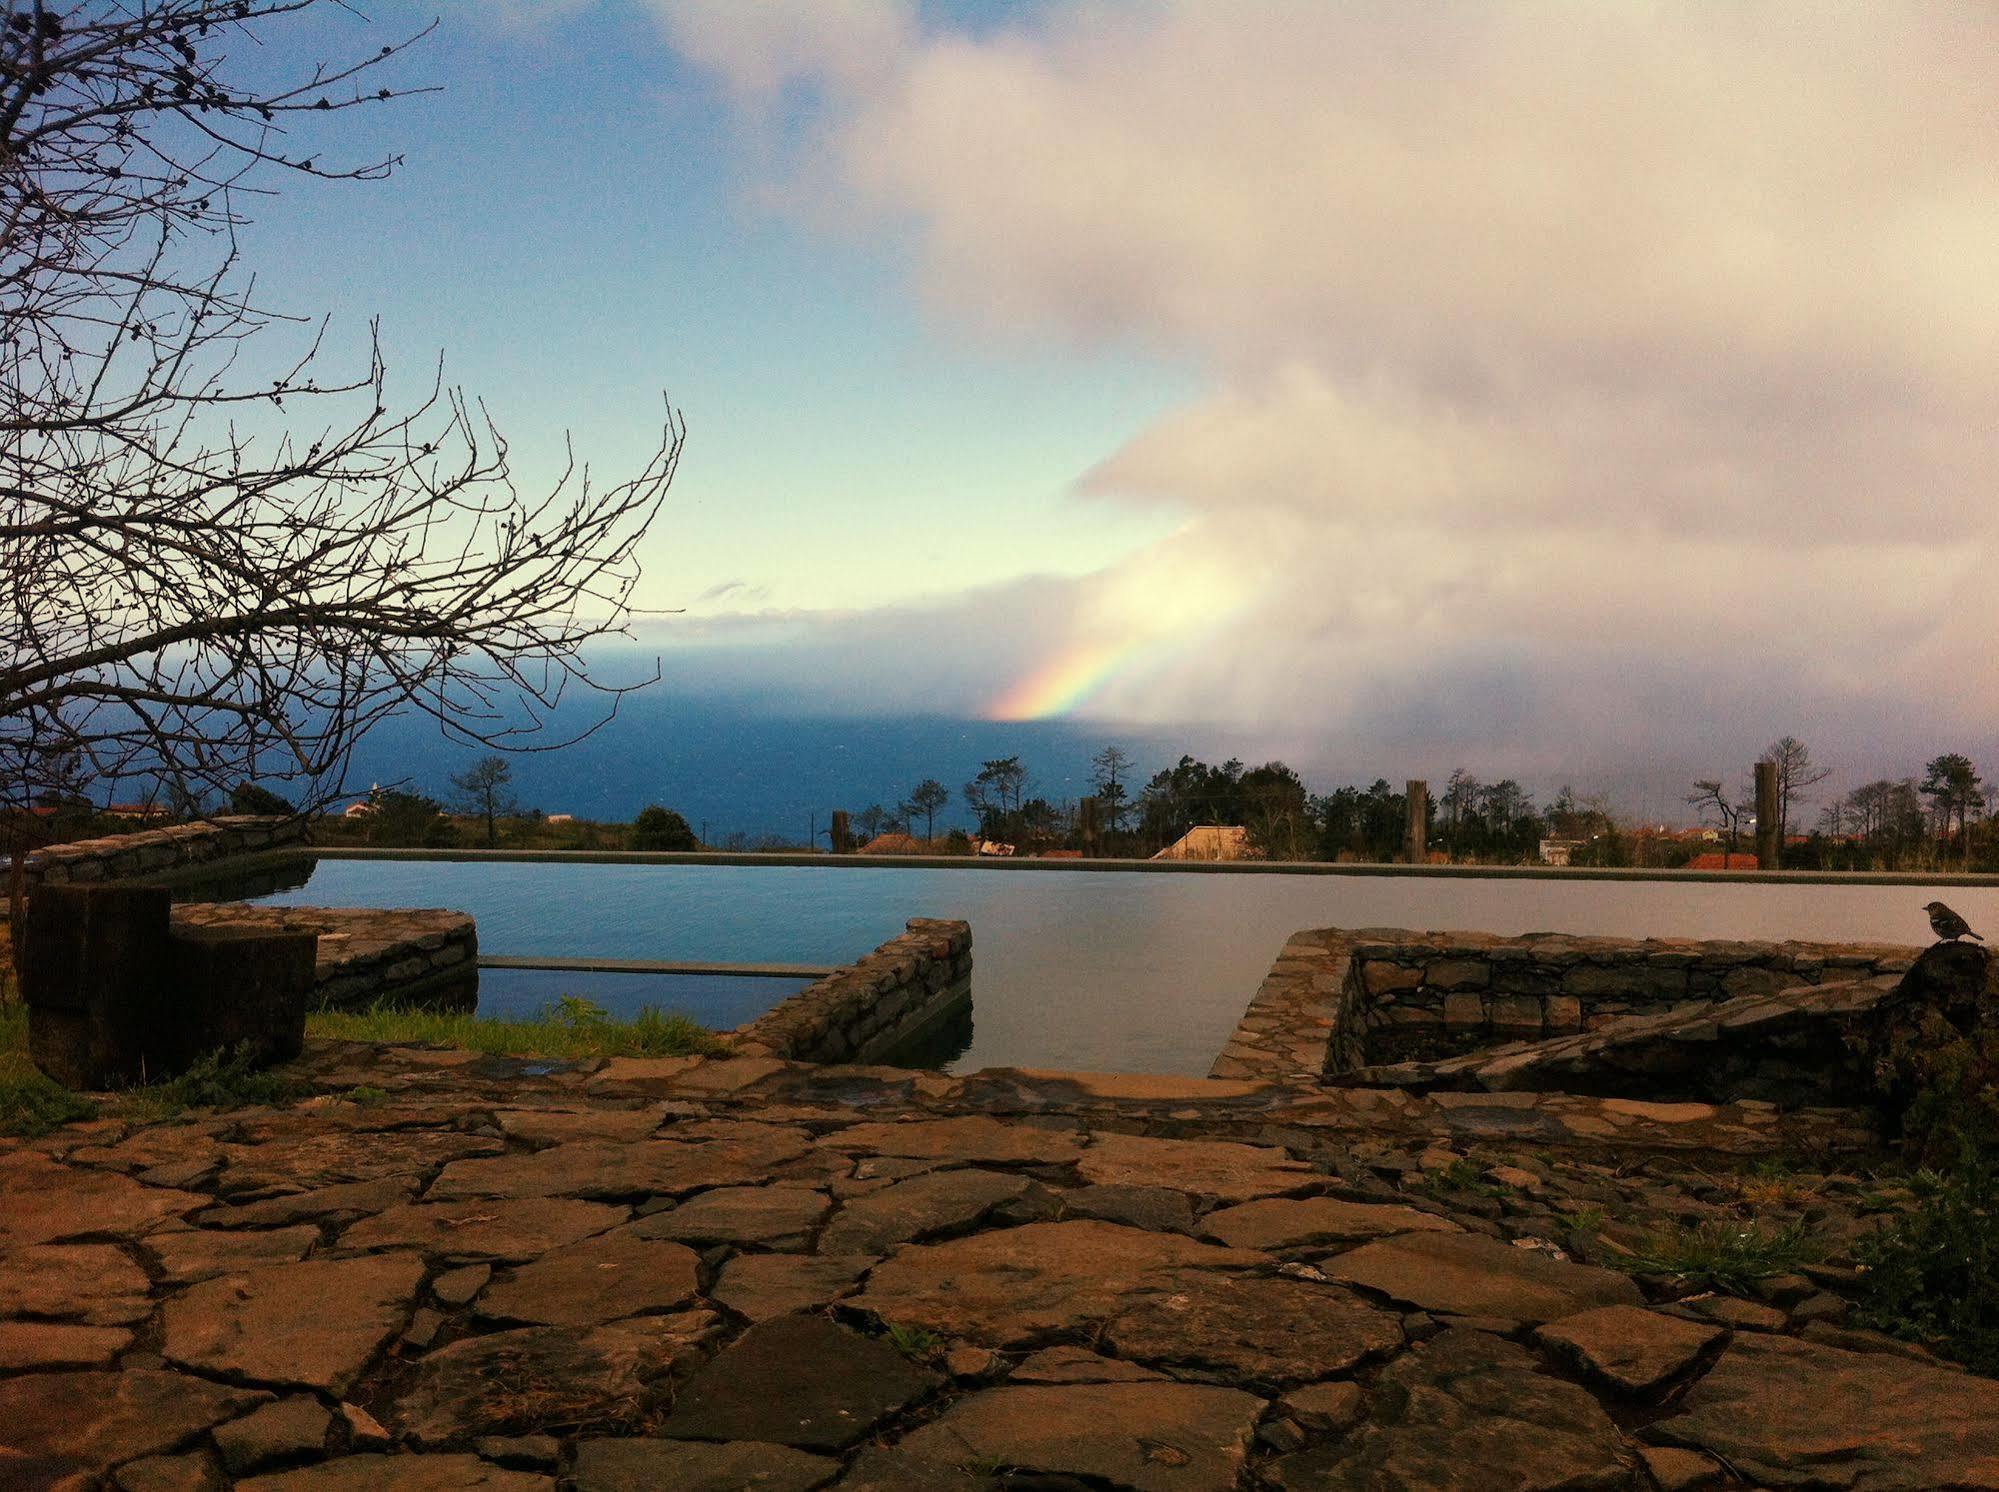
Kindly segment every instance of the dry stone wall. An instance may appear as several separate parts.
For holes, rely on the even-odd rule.
[[[382,1002],[464,1011],[475,1008],[478,988],[476,923],[469,914],[440,909],[379,909],[252,906],[239,903],[194,903],[173,908],[175,927],[231,928],[275,932],[312,932],[318,936],[313,1002],[314,1008],[361,1010]]]
[[[1503,1042],[1530,1041],[1599,1029],[1630,1017],[1663,1015],[1693,1004],[1707,1004],[1809,985],[1900,975],[1911,967],[1918,951],[1904,946],[1602,938],[1544,934],[1512,938],[1476,933],[1360,933],[1349,940],[1349,980],[1357,982],[1346,1015],[1359,1018],[1367,1063],[1438,1059]],[[1335,1054],[1328,1070],[1340,1070],[1360,1054],[1350,1040]]]
[[[869,1062],[879,1060],[941,1017],[968,996],[972,958],[970,926],[964,921],[911,919],[904,934],[883,944],[865,957],[822,978],[731,1035],[729,1041],[738,1054],[819,1063]]]
[[[278,849],[304,845],[307,831],[302,819],[272,816],[228,815],[204,821],[44,847],[29,854],[24,867],[28,886],[98,883],[153,878]]]

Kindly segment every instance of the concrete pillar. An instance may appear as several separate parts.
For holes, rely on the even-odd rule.
[[[853,848],[848,811],[836,810],[832,812],[830,833],[831,852],[837,855],[850,853]]]
[[[100,885],[38,887],[29,895],[18,955],[20,987],[29,1013],[29,1055],[38,1068],[56,1081],[75,1090],[121,1087],[148,1077],[168,1075],[180,1043],[168,1005],[166,976],[171,956],[169,891],[156,886]]]
[[[1754,767],[1756,814],[1756,849],[1759,869],[1772,870],[1781,868],[1781,858],[1783,829],[1779,799],[1778,768],[1774,761],[1758,761]]]
[[[1405,838],[1405,861],[1411,864],[1422,864],[1427,862],[1426,840],[1428,816],[1428,793],[1426,780],[1410,779],[1406,784],[1407,824]]]
[[[1090,795],[1079,800],[1078,827],[1080,846],[1085,856],[1096,856],[1100,847],[1099,800]]]

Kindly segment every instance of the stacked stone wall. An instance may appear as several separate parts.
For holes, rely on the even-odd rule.
[[[43,847],[27,855],[25,873],[28,886],[97,883],[153,879],[273,850],[304,845],[307,838],[305,820],[290,817],[233,815],[203,821]]]
[[[861,959],[817,981],[729,1036],[730,1044],[740,1054],[821,1063],[878,1061],[967,997],[971,967],[971,930],[965,921],[911,919],[906,932]]]
[[[1602,938],[1551,935],[1511,938],[1469,933],[1357,935],[1348,944],[1348,982],[1353,985],[1339,1036],[1328,1053],[1327,1071],[1341,1071],[1359,1064],[1435,1060],[1502,1043],[1590,1032],[1629,1017],[1663,1015],[1683,1008],[1810,985],[1905,973],[1917,950],[1897,946]],[[1357,1015],[1363,1029],[1357,1044],[1347,1025]]]
[[[313,1001],[314,1009],[364,1010],[381,1002],[450,1010],[473,1010],[478,989],[476,923],[468,914],[438,909],[374,909],[254,906],[238,903],[194,903],[173,908],[175,927],[229,928],[276,932],[312,932],[318,936]]]

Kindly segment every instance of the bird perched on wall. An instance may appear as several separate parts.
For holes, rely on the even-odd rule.
[[[1967,936],[1983,943],[1982,936],[1972,931],[1964,918],[1946,905],[1937,900],[1926,904],[1924,909],[1928,914],[1931,927],[1939,940],[1956,940]]]

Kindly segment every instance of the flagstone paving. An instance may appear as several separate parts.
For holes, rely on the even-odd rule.
[[[528,1063],[462,1053],[315,1043],[297,1066],[317,1095],[297,1104],[139,1126],[107,1119],[0,1146],[0,1487],[407,1492],[643,1489],[893,1492],[1395,1488],[1999,1487],[1999,1386],[1846,1323],[1851,1248],[1873,1224],[1861,1176],[1881,1155],[1870,1125],[1846,1110],[1640,1103],[1525,1093],[1420,1093],[1080,1074],[993,1072],[964,1076],[740,1058]],[[1737,1300],[1636,1270],[1644,1239],[1672,1225],[1748,1218],[1809,1229],[1827,1261]],[[1781,1156],[1795,1172],[1778,1188],[1747,1168]]]

